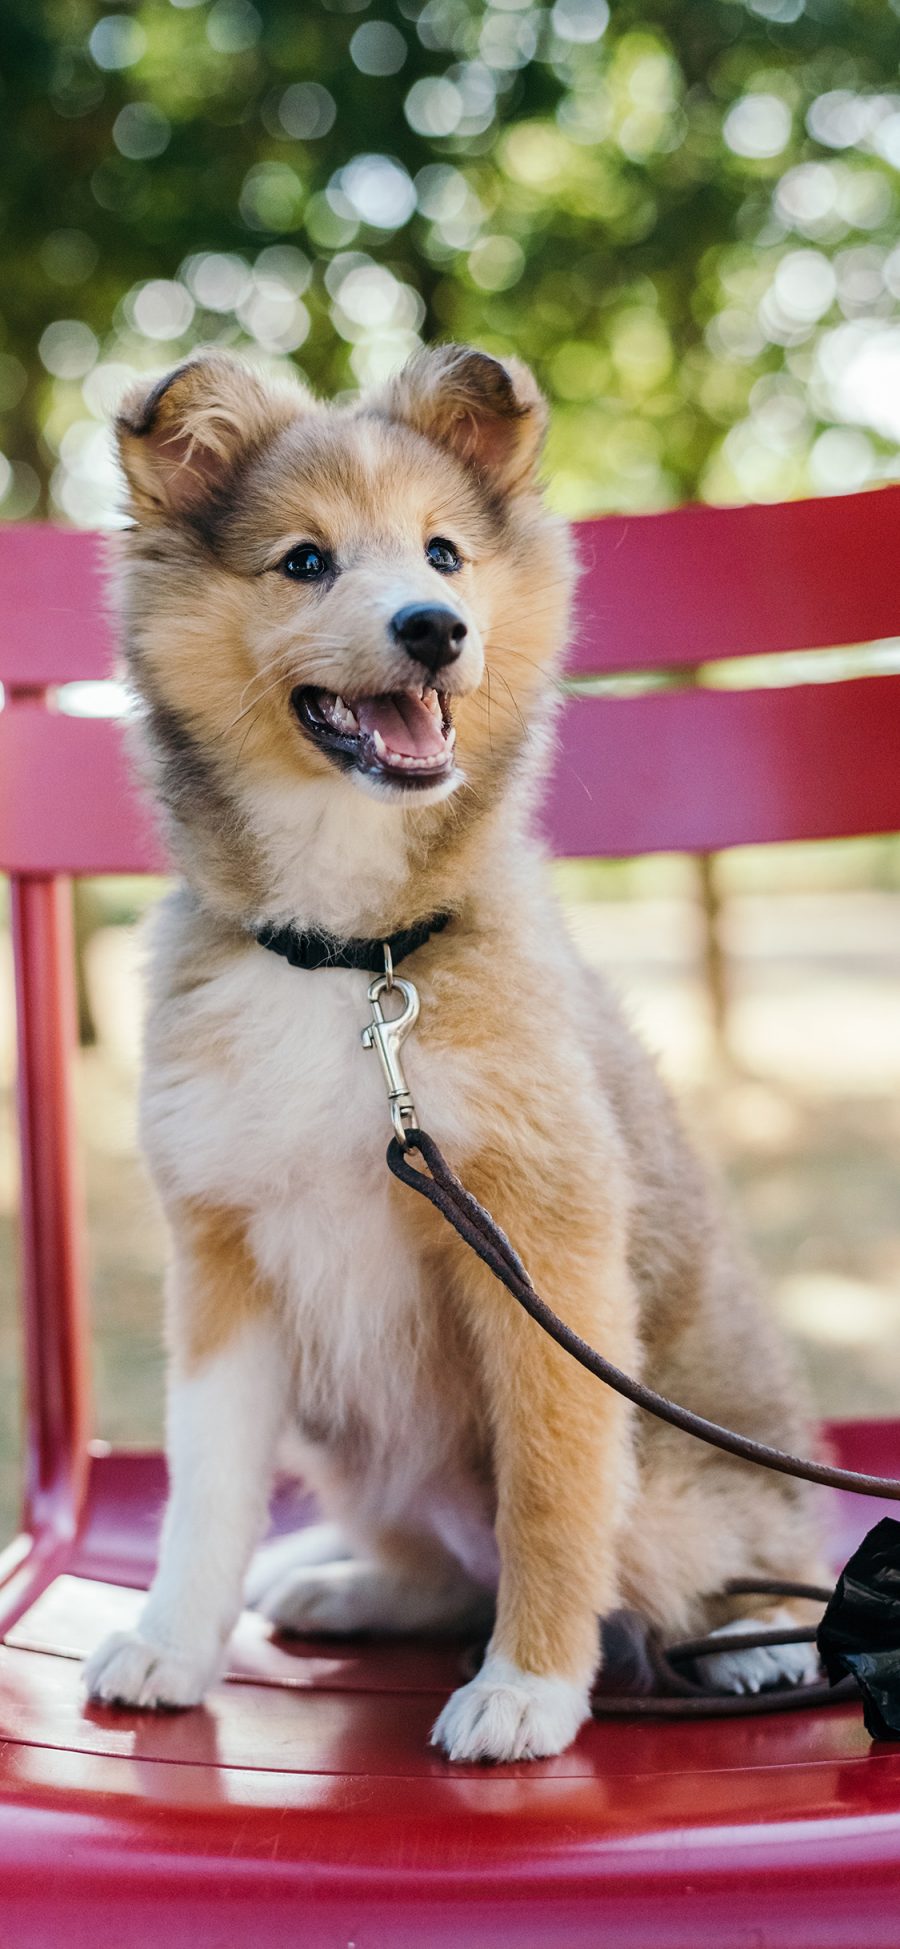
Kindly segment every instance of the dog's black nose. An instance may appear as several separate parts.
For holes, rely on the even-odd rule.
[[[467,632],[465,623],[448,606],[410,604],[396,613],[390,625],[391,633],[415,661],[434,672],[457,659],[461,653]]]

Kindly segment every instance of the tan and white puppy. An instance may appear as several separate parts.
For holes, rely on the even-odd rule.
[[[127,400],[117,428],[134,523],[122,547],[124,635],[146,759],[184,885],[163,903],[156,929],[143,1095],[143,1141],[170,1222],[170,1496],[159,1569],[137,1630],[104,1643],[86,1668],[91,1697],[153,1707],[195,1703],[220,1672],[265,1514],[277,1444],[292,1429],[327,1523],[262,1552],[251,1592],[272,1622],[297,1632],[413,1631],[494,1619],[484,1666],[443,1708],[433,1736],[453,1760],[510,1760],[560,1752],[588,1715],[601,1615],[631,1605],[668,1633],[732,1624],[755,1606],[722,1598],[729,1577],[816,1574],[805,1492],[631,1414],[541,1334],[437,1216],[387,1174],[387,1101],[377,1061],[362,1049],[368,976],[350,969],[296,970],[254,940],[261,923],[377,939],[442,912],[454,918],[403,966],[421,994],[421,1019],[403,1054],[420,1119],[516,1244],[540,1292],[589,1342],[702,1413],[784,1445],[804,1441],[794,1384],[776,1337],[658,1078],[601,983],[581,966],[563,927],[530,826],[566,638],[573,567],[566,529],[545,510],[535,478],[546,411],[529,372],[459,347],[420,354],[393,383],[351,406],[324,406],[298,387],[277,388],[221,352],[199,358]],[[740,1690],[809,1672],[807,1650],[742,1654],[722,1651],[716,1676]]]

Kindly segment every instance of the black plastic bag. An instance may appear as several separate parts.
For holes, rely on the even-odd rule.
[[[856,1679],[862,1693],[865,1725],[871,1737],[877,1740],[900,1740],[900,1522],[886,1517],[871,1530],[843,1570],[817,1631],[817,1646],[831,1685],[849,1673]]]

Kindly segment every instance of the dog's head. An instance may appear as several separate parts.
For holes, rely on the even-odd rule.
[[[201,355],[124,402],[116,428],[135,526],[126,540],[126,646],[157,758],[160,788],[183,833],[214,825],[252,833],[265,850],[265,812],[279,796],[278,826],[290,829],[289,804],[342,805],[345,822],[365,822],[360,790],[428,844],[493,805],[535,732],[564,635],[571,574],[565,534],[542,508],[535,475],[545,424],[545,406],[528,370],[453,345],[418,355],[392,383],[349,406],[322,405],[299,386],[274,385],[226,353]]]

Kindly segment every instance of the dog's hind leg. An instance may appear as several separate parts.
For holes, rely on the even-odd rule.
[[[354,1550],[337,1523],[321,1522],[273,1539],[263,1544],[255,1554],[245,1584],[245,1601],[249,1607],[267,1611],[267,1597],[295,1572],[304,1572],[310,1569],[344,1562],[353,1556]]]
[[[800,1685],[814,1682],[821,1674],[817,1649],[814,1643],[786,1644],[744,1649],[728,1649],[728,1638],[735,1634],[782,1628],[787,1630],[810,1622],[809,1606],[788,1601],[768,1607],[757,1597],[753,1613],[739,1616],[716,1628],[710,1635],[722,1639],[722,1650],[697,1660],[698,1674],[703,1683],[714,1689],[740,1694],[756,1693],[787,1685]]]
[[[425,1538],[393,1532],[379,1537],[375,1549],[353,1557],[345,1544],[343,1556],[317,1560],[282,1550],[280,1565],[274,1560],[278,1545],[270,1546],[272,1575],[253,1580],[255,1606],[278,1628],[300,1635],[341,1635],[354,1632],[399,1633],[447,1629],[489,1621],[493,1600],[456,1561]],[[341,1538],[336,1526],[323,1525],[320,1530]],[[301,1541],[301,1537],[285,1539],[285,1545]]]
[[[712,1687],[737,1693],[765,1691],[780,1685],[810,1683],[819,1675],[817,1651],[812,1643],[741,1649],[728,1644],[735,1634],[815,1625],[822,1604],[762,1590],[740,1592],[729,1588],[737,1581],[795,1581],[828,1588],[830,1579],[820,1554],[815,1495],[803,1484],[726,1459],[675,1431],[653,1429],[645,1442],[645,1463],[633,1521],[623,1545],[623,1597],[627,1605],[651,1620],[666,1642],[706,1635],[721,1637],[722,1648],[697,1661],[699,1677]]]

